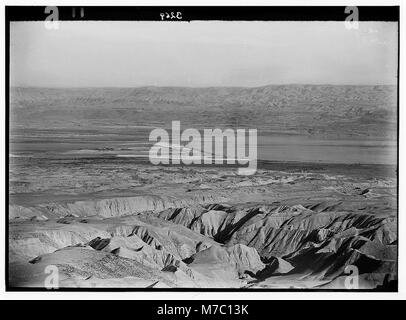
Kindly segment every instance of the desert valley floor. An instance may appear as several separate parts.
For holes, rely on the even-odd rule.
[[[212,88],[60,89],[12,88],[10,98],[10,131],[8,233],[8,283],[11,288],[45,287],[48,266],[56,266],[59,272],[59,287],[108,288],[168,288],[348,289],[348,276],[358,267],[358,289],[394,290],[397,283],[397,235],[396,88],[385,86],[324,86],[291,85],[254,88]],[[148,133],[155,127],[167,127],[173,119],[179,120],[185,128],[228,127],[258,128],[258,171],[252,176],[238,176],[236,166],[155,166],[148,162]]]

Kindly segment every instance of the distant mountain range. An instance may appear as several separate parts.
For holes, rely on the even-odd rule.
[[[16,125],[32,127],[57,127],[61,125],[97,127],[101,124],[130,125],[168,125],[171,120],[179,120],[189,126],[200,127],[204,126],[229,127],[257,127],[265,130],[289,133],[326,135],[339,136],[344,135],[366,137],[396,137],[397,95],[397,86],[378,85],[374,86],[330,85],[270,85],[256,88],[222,87],[196,88],[180,87],[101,88],[10,88],[10,101],[12,120]]]

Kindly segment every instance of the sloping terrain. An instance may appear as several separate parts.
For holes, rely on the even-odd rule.
[[[356,166],[347,171],[349,175],[335,175],[318,166],[322,172],[306,173],[297,170],[285,171],[260,170],[252,177],[241,177],[223,168],[184,168],[184,180],[171,184],[169,190],[165,184],[154,182],[154,174],[159,174],[163,182],[177,172],[175,168],[156,172],[153,166],[139,165],[132,168],[132,172],[151,173],[151,184],[135,196],[95,199],[98,195],[89,196],[95,200],[75,200],[79,195],[66,194],[57,201],[41,203],[18,194],[10,208],[10,283],[15,286],[44,286],[45,268],[49,265],[56,265],[60,273],[60,286],[147,287],[151,285],[167,287],[195,287],[300,288],[345,288],[346,266],[356,266],[360,274],[359,288],[371,289],[381,286],[388,288],[397,280],[397,220],[396,215],[395,178],[370,178]],[[70,187],[61,185],[61,191]]]

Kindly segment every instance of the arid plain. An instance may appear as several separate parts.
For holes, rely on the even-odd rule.
[[[250,288],[289,289],[293,288],[348,289],[349,266],[355,266],[359,274],[358,285],[360,289],[394,290],[397,282],[397,122],[396,86],[347,86],[285,85],[253,88],[94,88],[72,89],[10,88],[9,216],[9,285],[13,287],[45,287],[47,266],[56,266],[59,271],[59,287],[114,288]],[[182,128],[255,128],[258,132],[258,171],[252,176],[239,176],[235,165],[153,165],[148,161],[149,132],[155,128],[169,128],[172,120],[180,121]]]

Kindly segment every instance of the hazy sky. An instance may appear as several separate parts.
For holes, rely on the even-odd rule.
[[[10,29],[10,85],[15,86],[78,87],[85,86],[255,86],[270,84],[303,83],[316,84],[396,84],[397,64],[397,23],[373,22],[360,22],[358,30],[346,29],[343,22],[154,22],[95,22],[60,22],[58,30],[47,30],[42,22],[12,22]]]

